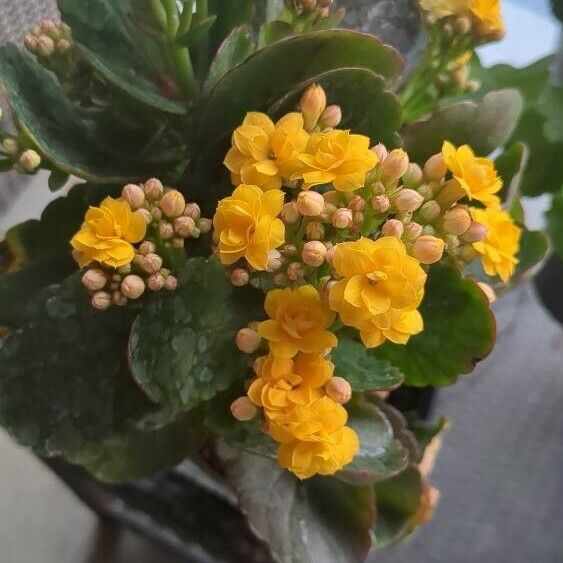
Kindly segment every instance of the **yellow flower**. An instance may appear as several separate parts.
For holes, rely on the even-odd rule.
[[[504,24],[501,12],[501,4],[500,0],[472,0],[470,3],[470,11],[476,21],[479,33],[485,38],[500,38],[504,33]]]
[[[135,250],[132,244],[140,242],[144,238],[146,231],[146,220],[139,214],[132,212],[130,205],[123,200],[106,197],[99,207],[90,207],[86,214],[85,219],[80,231],[71,239],[71,244],[75,251],[80,267],[84,267],[94,261],[115,268],[127,265],[132,261],[135,255]]]
[[[337,346],[337,337],[328,330],[334,320],[335,316],[328,306],[322,301],[318,291],[312,285],[306,285],[293,290],[289,288],[270,291],[266,296],[265,309],[270,319],[259,324],[258,331],[261,336],[269,341],[271,351],[274,355],[286,358],[290,358],[296,355],[299,351],[309,353],[317,353],[326,348],[331,348]]]
[[[423,319],[419,312],[415,309],[405,310],[395,309],[391,309],[385,313],[373,317],[358,326],[363,344],[368,348],[373,348],[383,344],[386,339],[396,344],[406,344],[413,335],[420,333],[423,329]]]
[[[280,189],[283,180],[288,180],[295,169],[298,155],[303,151],[307,143],[309,136],[303,127],[303,116],[299,113],[290,113],[281,118],[275,125],[267,115],[257,112],[249,112],[245,118],[242,125],[235,130],[232,137],[232,147],[227,154],[224,163],[230,171],[233,184],[237,185],[242,183],[260,186],[262,190]]]
[[[304,153],[299,156],[299,160],[302,164],[301,169],[295,172],[292,179],[303,179],[304,183],[303,188],[308,189],[313,186],[332,183],[336,190],[347,192],[356,190],[364,186],[367,173],[375,167],[379,160],[375,153],[369,149],[369,138],[362,135],[352,134],[348,131],[333,130],[322,133],[316,133],[311,136]]]
[[[301,479],[309,478],[316,474],[327,475],[333,474],[352,461],[359,448],[359,440],[355,431],[345,425],[347,421],[347,412],[343,407],[325,395],[306,406],[297,405],[275,420],[268,423],[268,430],[273,438],[280,443],[278,454],[279,463]]]
[[[484,240],[473,243],[473,247],[481,255],[481,259],[485,272],[492,276],[497,275],[506,283],[513,274],[518,260],[516,256],[519,250],[522,231],[513,221],[509,214],[505,210],[491,208],[483,209],[472,208],[471,212],[473,219],[487,227],[487,234]]]
[[[441,151],[446,165],[460,186],[470,199],[474,199],[481,202],[487,206],[499,207],[499,200],[496,195],[503,185],[492,160],[482,157],[476,157],[472,149],[467,144],[457,148],[446,140]]]
[[[386,313],[391,309],[411,309],[416,307],[422,298],[426,274],[416,259],[408,255],[404,243],[396,237],[388,236],[375,241],[363,237],[357,241],[338,244],[335,248],[333,259],[333,265],[338,275],[343,278],[332,287],[329,296],[331,308],[338,312],[343,323],[350,326],[359,327],[374,317]]]
[[[229,265],[244,257],[252,267],[258,270],[266,270],[269,252],[284,243],[285,229],[283,222],[277,217],[281,211],[283,205],[284,195],[281,190],[270,190],[264,193],[258,186],[248,185],[239,185],[230,197],[225,198],[219,202],[213,222],[218,241],[220,261],[224,264]]]

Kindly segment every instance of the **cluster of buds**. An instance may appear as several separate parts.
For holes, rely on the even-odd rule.
[[[194,203],[186,202],[184,197],[178,190],[165,188],[160,180],[153,178],[142,184],[128,184],[122,189],[121,200],[127,203],[132,213],[141,217],[146,226],[143,237],[133,249],[132,259],[130,263],[117,268],[99,261],[93,263],[83,274],[83,284],[91,294],[91,302],[94,308],[104,310],[113,305],[122,306],[143,296],[146,291],[157,292],[163,290],[172,291],[177,288],[178,281],[171,271],[174,261],[170,258],[171,253],[178,252],[182,255],[185,240],[189,238],[199,238],[202,233],[207,233],[211,228],[211,221],[201,216],[199,206]]]
[[[72,47],[72,40],[70,27],[64,23],[57,23],[51,20],[45,20],[32,27],[29,34],[24,38],[24,44],[29,51],[42,59],[65,56],[69,53]]]
[[[305,92],[300,100],[300,110],[303,116],[305,130],[309,132],[326,131],[335,128],[340,124],[342,117],[342,112],[340,106],[336,105],[327,105],[327,99],[323,88],[313,83]]]
[[[481,84],[478,80],[470,77],[471,68],[470,64],[473,52],[469,50],[449,62],[443,72],[438,75],[436,83],[437,88],[441,97],[457,95],[469,92],[475,92],[480,88]]]
[[[0,145],[0,154],[3,154],[11,162],[13,170],[22,174],[34,174],[39,168],[42,161],[41,157],[37,151],[25,147],[16,137],[6,137]]]

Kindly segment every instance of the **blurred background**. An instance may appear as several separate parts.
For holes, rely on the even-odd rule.
[[[563,330],[539,304],[532,284],[528,282],[496,303],[500,339],[494,353],[457,386],[439,392],[434,409],[436,416],[445,415],[454,421],[445,438],[431,483],[441,491],[441,500],[433,520],[404,544],[376,554],[373,560],[385,563],[530,563],[563,563]],[[130,532],[121,532],[99,525],[97,518],[34,456],[18,447],[0,429],[0,563],[143,563],[184,561]],[[480,55],[485,66],[503,62],[523,66],[558,49],[560,27],[551,14],[549,0],[503,0],[507,39],[481,49]],[[39,215],[49,197],[45,177],[3,176],[0,197],[0,235],[17,222]],[[56,17],[55,3],[48,0],[0,0],[0,42],[19,41],[30,24],[46,17]],[[367,16],[380,9],[390,13],[409,0],[355,0],[360,9],[357,21],[365,24]],[[531,228],[541,228],[548,201],[544,197],[525,201]],[[385,39],[404,41],[400,36]]]

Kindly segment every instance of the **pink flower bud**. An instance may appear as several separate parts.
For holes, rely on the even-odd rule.
[[[57,41],[55,46],[57,54],[63,55],[68,52],[71,48],[71,42],[67,39],[62,38]]]
[[[438,203],[434,200],[430,200],[423,204],[418,212],[417,216],[419,216],[422,221],[431,223],[435,221],[440,215],[441,209]]]
[[[185,238],[191,236],[194,231],[196,227],[194,220],[188,216],[182,216],[174,219],[174,232],[178,235]]]
[[[319,241],[313,240],[315,241],[310,241],[304,244],[302,254],[302,258],[304,263],[308,265],[313,267],[317,267],[323,264],[327,253],[327,249],[325,245]]]
[[[325,230],[323,224],[317,221],[313,221],[308,223],[306,229],[306,235],[309,240],[322,240],[325,234]]]
[[[325,390],[327,394],[331,399],[340,404],[346,404],[351,398],[352,394],[352,390],[350,385],[348,381],[341,377],[332,377],[325,386]]]
[[[334,256],[334,251],[335,253],[336,246],[332,245],[331,246],[327,248],[327,253],[325,257],[326,262],[331,265],[332,265]]]
[[[422,231],[423,227],[419,223],[413,222],[408,222],[404,227],[404,233],[403,235],[406,240],[410,242],[414,241],[422,235]]]
[[[111,300],[114,305],[119,306],[125,306],[127,303],[127,298],[119,291],[117,290],[112,292],[111,296]]]
[[[327,223],[332,223],[332,220],[335,213],[337,209],[336,205],[326,202],[325,203],[324,207],[319,217],[323,221]]]
[[[122,191],[122,196],[123,200],[129,203],[130,207],[135,210],[139,208],[144,204],[145,200],[145,194],[142,188],[135,184],[127,184]]]
[[[314,217],[315,216],[319,216],[323,210],[325,205],[325,201],[322,195],[314,191],[301,191],[298,196],[296,204],[299,211],[302,215]]]
[[[361,196],[357,195],[354,195],[350,201],[349,200],[348,206],[352,211],[357,212],[363,212],[365,208],[365,201]]]
[[[210,231],[212,227],[212,222],[210,219],[206,218],[201,218],[198,222],[197,227],[201,233],[205,234],[209,232],[211,232]]]
[[[287,278],[291,281],[298,281],[303,278],[305,273],[303,265],[299,262],[293,262],[288,266],[286,274],[287,274]]]
[[[164,288],[168,291],[173,291],[177,289],[178,284],[178,280],[175,276],[169,275],[165,278],[164,284]]]
[[[17,140],[13,138],[6,138],[2,143],[3,150],[7,154],[11,156],[15,156],[19,150],[19,146]]]
[[[399,238],[403,237],[404,230],[404,226],[402,222],[396,219],[388,219],[383,225],[381,231],[384,236],[393,236]]]
[[[108,282],[108,278],[104,271],[100,269],[96,268],[97,269],[90,269],[85,272],[82,278],[82,283],[88,290],[92,291],[96,291],[100,290],[104,288]]]
[[[139,265],[143,271],[150,274],[154,274],[159,271],[162,267],[163,263],[162,259],[159,255],[152,253],[145,256],[139,256],[140,260],[138,261]]]
[[[150,211],[146,209],[142,208],[137,210],[136,209],[135,213],[143,218],[148,225],[152,220],[152,215]]]
[[[233,270],[230,276],[230,280],[233,285],[237,287],[241,287],[245,286],[249,283],[250,279],[249,273],[245,270],[240,268],[236,268],[238,269]]]
[[[155,221],[161,221],[163,217],[163,214],[161,209],[157,207],[153,207],[152,212],[151,210],[152,218]]]
[[[401,178],[407,171],[409,163],[409,159],[407,153],[402,149],[393,149],[381,164],[379,169],[384,179],[388,182],[395,182]]]
[[[372,193],[376,196],[381,195],[385,195],[386,193],[386,189],[384,184],[380,181],[376,181],[376,182],[372,184],[371,189]]]
[[[336,105],[329,105],[323,112],[319,120],[319,127],[323,130],[331,129],[337,127],[340,123],[342,119],[342,112],[340,106]]]
[[[424,198],[417,191],[410,189],[402,189],[398,194],[391,199],[391,202],[393,209],[401,213],[410,213],[415,211],[422,205]]]
[[[441,154],[435,154],[428,159],[424,166],[424,175],[426,180],[431,182],[434,181],[438,182],[443,179],[447,171],[447,167]]]
[[[299,211],[295,202],[291,201],[292,202],[285,203],[282,209],[281,213],[281,217],[283,221],[287,224],[293,224],[298,221],[300,216]]]
[[[136,275],[127,275],[121,283],[121,291],[124,296],[131,299],[137,299],[144,293],[145,289],[145,283],[142,278]]]
[[[160,202],[160,208],[167,217],[174,218],[179,217],[185,211],[186,204],[184,196],[178,190],[168,190],[163,196]]]
[[[403,183],[406,188],[417,190],[423,182],[423,172],[419,165],[415,163],[410,163],[408,166],[406,171],[402,178]]]
[[[33,172],[40,166],[41,162],[41,158],[39,154],[35,151],[31,149],[27,149],[20,156],[18,160],[19,164],[25,172]]]
[[[432,264],[439,261],[442,257],[446,245],[443,239],[428,235],[423,235],[417,239],[413,245],[411,254],[423,264]]]
[[[258,410],[248,397],[243,396],[238,398],[231,404],[230,409],[233,417],[239,421],[243,422],[252,420],[257,414]]]
[[[296,245],[284,245],[286,246],[282,247],[281,252],[284,256],[289,257],[295,256],[297,254],[297,250],[295,246]]]
[[[470,243],[478,242],[484,240],[487,235],[488,230],[486,226],[480,223],[473,221],[470,225],[467,231],[464,232],[462,236],[463,240]]]
[[[319,119],[326,107],[326,95],[322,87],[316,84],[312,84],[307,89],[302,96],[300,102],[300,109],[303,115],[305,128],[310,131],[315,128]]]
[[[45,58],[50,57],[55,51],[55,44],[52,38],[46,35],[40,35],[37,39],[37,46],[36,51],[38,55]]]
[[[143,241],[139,247],[138,252],[141,255],[145,256],[149,254],[152,254],[156,252],[156,246],[153,242],[145,240],[146,241]]]
[[[282,255],[279,251],[274,249],[274,250],[269,251],[268,255],[267,268],[267,272],[274,272],[280,269],[283,263],[283,259]]]
[[[152,275],[147,279],[147,286],[151,291],[156,292],[160,291],[164,287],[165,279],[160,273],[156,273]]]
[[[442,222],[442,228],[447,232],[453,235],[461,235],[467,231],[471,225],[472,221],[469,212],[466,207],[457,205],[452,208],[445,213]]]
[[[201,211],[199,206],[195,203],[187,203],[184,209],[183,215],[190,217],[195,221],[199,219],[201,215]]]
[[[244,328],[239,330],[236,336],[236,344],[239,350],[245,353],[250,354],[254,353],[260,346],[261,342],[261,338],[257,331],[250,328]]]
[[[334,213],[332,219],[332,223],[334,227],[340,229],[344,229],[352,227],[353,223],[353,214],[351,209],[345,208],[338,208]]]
[[[38,45],[37,38],[33,34],[29,34],[25,36],[24,40],[24,44],[27,49],[32,53],[35,53],[37,49]]]
[[[389,153],[388,152],[386,146],[381,143],[378,144],[371,148],[372,151],[376,154],[378,158],[380,163],[382,163],[387,157]]]
[[[385,195],[377,195],[372,198],[371,202],[372,208],[375,213],[379,214],[384,213],[388,211],[390,207],[390,203],[389,198]]]
[[[174,228],[171,223],[168,222],[163,220],[164,221],[160,221],[159,226],[159,235],[163,240],[167,240],[171,239],[174,235]]]
[[[160,199],[163,195],[164,189],[162,182],[156,178],[151,178],[144,183],[143,188],[147,197],[152,200],[156,200]]]
[[[363,212],[358,211],[354,211],[356,212],[353,212],[353,224],[356,225],[362,225],[364,220],[364,216]]]
[[[100,310],[107,310],[110,306],[112,302],[110,294],[104,291],[98,291],[92,296],[91,300],[91,304],[93,308]]]

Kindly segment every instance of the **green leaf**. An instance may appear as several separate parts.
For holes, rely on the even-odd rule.
[[[50,173],[48,181],[48,186],[51,191],[57,191],[63,187],[67,183],[70,178],[70,174],[55,169]]]
[[[342,120],[340,127],[344,129],[352,129],[355,133],[369,136],[373,144],[381,142],[389,146],[398,146],[398,131],[401,124],[401,109],[397,97],[392,93],[386,90],[385,82],[382,77],[367,69],[355,68],[340,68],[313,77],[297,86],[269,108],[268,113],[277,117],[281,116],[297,108],[300,97],[308,86],[313,83],[317,83],[324,87],[329,103],[340,105],[342,110]]]
[[[402,60],[395,50],[382,44],[374,37],[350,31],[341,30],[306,33],[284,39],[257,52],[241,64],[236,66],[222,78],[197,110],[198,120],[197,130],[200,146],[207,146],[230,133],[241,123],[247,111],[263,111],[297,85],[327,71],[345,67],[365,68],[383,76],[388,87],[395,84],[403,68]],[[266,72],[269,79],[263,79]]]
[[[354,334],[348,330],[338,332],[338,346],[332,351],[332,360],[335,365],[335,375],[342,377],[348,381],[355,392],[374,390],[386,390],[395,388],[403,383],[403,375],[398,368],[390,364],[387,360],[383,360],[376,357],[373,350],[368,349],[355,339]]]
[[[124,427],[128,421],[138,417],[153,408],[130,379],[125,363],[124,351],[132,320],[130,311],[124,308],[114,308],[104,312],[94,310],[78,276],[72,276],[61,285],[48,288],[38,296],[29,321],[20,329],[13,332],[4,340],[0,349],[0,422],[19,443],[43,455],[61,455],[81,451],[88,443],[103,440]]]
[[[98,183],[122,183],[139,178],[147,173],[143,170],[146,164],[138,161],[138,155],[132,152],[127,154],[111,145],[100,143],[99,133],[100,127],[112,128],[115,142],[123,142],[122,127],[111,121],[108,117],[86,112],[72,105],[65,96],[55,76],[37,63],[29,54],[21,52],[13,45],[6,45],[0,48],[0,77],[20,127],[44,156],[63,172],[77,176]]]
[[[427,422],[419,420],[409,420],[408,428],[414,435],[422,451],[424,451],[434,439],[446,431],[449,426],[449,422],[446,417],[442,417],[433,424],[428,424]]]
[[[348,425],[356,431],[360,440],[360,450],[352,462],[337,474],[337,477],[351,484],[365,484],[382,480],[393,476],[404,470],[409,462],[416,461],[420,456],[413,437],[406,428],[406,422],[400,413],[385,403],[374,404],[366,402],[354,402],[347,405],[349,417]],[[383,411],[381,406],[385,406],[386,412],[394,418],[393,424]]]
[[[456,145],[469,144],[478,155],[488,155],[507,141],[514,131],[523,107],[522,97],[516,90],[507,89],[487,93],[480,101],[465,100],[440,109],[421,120],[404,126],[401,132],[407,152],[413,161],[422,163],[432,155],[441,151],[443,141],[448,140]]]
[[[454,383],[459,375],[471,372],[476,364],[490,353],[495,339],[495,321],[486,297],[473,281],[462,277],[457,270],[449,267],[433,267],[430,271],[423,300],[420,309],[424,322],[424,329],[422,333],[411,338],[407,344],[403,346],[387,342],[374,350],[377,358],[388,360],[404,374],[406,384],[414,386],[433,386],[440,387]]]
[[[417,525],[417,514],[421,507],[423,491],[423,482],[419,471],[414,464],[400,474],[390,479],[374,484],[376,502],[377,522],[374,530],[375,536],[375,548],[387,547],[397,542],[413,532]]]
[[[286,22],[276,20],[263,25],[260,30],[258,42],[258,47],[262,48],[294,34],[293,26]]]
[[[230,0],[226,2],[223,0],[209,0],[209,12],[217,15],[217,20],[211,31],[211,43],[216,49],[234,29],[241,26],[251,24],[255,10],[255,4],[254,0]]]
[[[274,461],[264,458],[231,450],[227,459],[224,453],[227,476],[238,494],[241,508],[246,515],[251,528],[257,537],[263,540],[269,547],[274,560],[280,563],[351,563],[363,561],[367,555],[371,544],[370,530],[375,520],[374,506],[371,488],[366,486],[352,486],[332,478],[315,478],[302,482],[298,481]]]
[[[549,247],[548,239],[544,233],[540,231],[530,231],[524,227],[520,244],[520,249],[518,255],[519,262],[517,266],[513,280],[526,274],[543,260],[547,254]],[[549,225],[549,212],[548,215],[548,232],[550,228]]]
[[[208,94],[218,81],[232,68],[246,59],[254,51],[254,44],[249,30],[247,26],[242,26],[234,29],[221,45],[218,50],[211,64],[203,89],[203,95]]]
[[[206,37],[209,31],[216,22],[217,17],[216,15],[212,15],[191,26],[189,30],[185,35],[178,39],[178,43],[183,46],[186,46],[190,48],[196,47],[201,40]]]
[[[224,272],[224,268],[214,259],[192,258],[179,274],[179,288],[176,292],[158,294],[146,303],[133,326],[129,344],[130,364],[135,379],[153,401],[174,409],[189,410],[201,402],[209,400],[238,380],[244,380],[247,373],[247,357],[238,350],[235,344],[236,331],[262,316],[260,295],[247,289],[233,288]]]
[[[520,187],[526,168],[528,161],[528,150],[525,144],[518,142],[511,145],[498,156],[495,160],[495,166],[499,174],[503,181],[503,187],[499,195],[502,201],[510,205],[520,195]]]
[[[563,259],[563,189],[560,192],[554,195],[551,208],[547,213],[547,232],[553,245],[554,250],[559,257]]]

